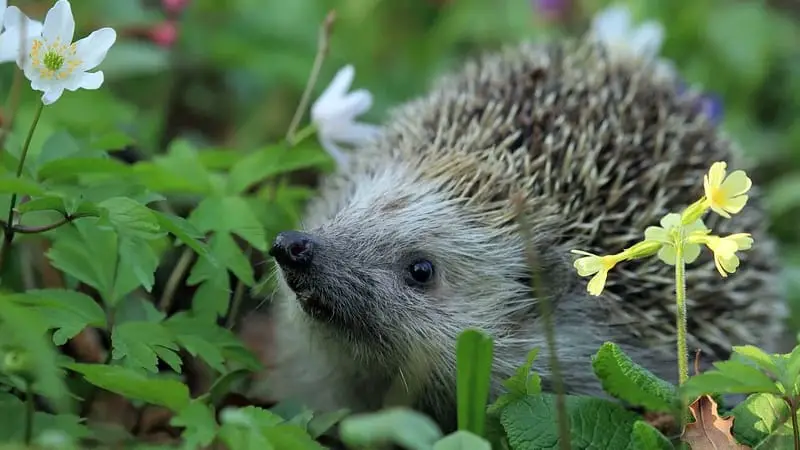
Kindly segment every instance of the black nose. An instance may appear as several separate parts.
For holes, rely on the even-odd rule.
[[[275,258],[278,263],[283,267],[297,269],[309,266],[312,260],[314,247],[314,243],[310,235],[296,231],[285,231],[278,234],[273,242],[269,255]]]

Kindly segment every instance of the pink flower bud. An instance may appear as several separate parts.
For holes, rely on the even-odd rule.
[[[177,27],[174,21],[165,21],[158,25],[157,25],[150,29],[149,33],[151,40],[161,47],[171,47],[177,39],[178,33]]]
[[[190,0],[162,0],[162,5],[165,10],[169,13],[174,14],[178,13],[188,5]]]

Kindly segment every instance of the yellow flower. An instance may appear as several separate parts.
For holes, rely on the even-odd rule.
[[[693,233],[689,238],[690,241],[705,244],[714,254],[715,266],[722,277],[726,277],[731,273],[735,272],[741,262],[736,254],[737,251],[750,249],[752,245],[753,240],[748,233],[740,233],[734,234],[724,237],[697,233]]]
[[[675,265],[677,256],[676,249],[676,245],[682,245],[683,253],[683,259],[686,264],[692,263],[699,257],[700,251],[700,245],[694,243],[690,243],[681,238],[681,226],[683,229],[683,236],[693,233],[707,233],[708,231],[702,221],[698,219],[687,225],[682,225],[682,218],[681,214],[671,213],[663,217],[660,222],[661,227],[655,226],[648,227],[645,231],[645,240],[660,242],[662,246],[658,253],[658,257],[665,263],[671,265]]]
[[[621,254],[602,256],[595,255],[587,252],[572,249],[572,253],[587,255],[574,261],[574,266],[580,276],[585,276],[594,275],[587,285],[587,290],[591,295],[598,296],[602,293],[607,279],[608,272],[618,263],[625,258]]]
[[[752,184],[744,171],[740,170],[735,171],[726,177],[726,162],[716,162],[711,167],[708,173],[704,177],[704,188],[706,200],[706,204],[716,213],[726,218],[731,218],[730,214],[736,214],[743,208],[749,198],[745,193],[749,190]]]

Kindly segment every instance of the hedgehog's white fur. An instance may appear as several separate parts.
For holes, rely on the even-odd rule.
[[[702,192],[702,176],[714,160],[725,160],[737,168],[734,149],[719,132],[644,63],[611,61],[600,48],[585,41],[548,46],[520,45],[468,62],[459,73],[444,77],[429,94],[395,110],[379,142],[360,150],[343,168],[323,181],[319,197],[310,205],[302,226],[317,242],[312,272],[295,278],[294,295],[282,273],[276,313],[279,357],[265,384],[272,398],[297,398],[318,409],[372,410],[393,402],[410,403],[434,415],[445,428],[454,427],[454,350],[457,333],[468,326],[483,329],[495,338],[494,396],[502,379],[510,375],[534,346],[542,349],[534,368],[543,376],[545,388],[551,384],[540,318],[531,293],[523,243],[509,201],[514,194],[523,191],[539,264],[535,272],[543,276],[554,304],[559,355],[568,392],[602,395],[592,373],[590,357],[606,339],[619,343],[633,358],[664,378],[676,380],[672,269],[654,260],[626,263],[615,269],[601,298],[589,297],[571,265],[570,249],[577,248],[598,253],[616,252],[640,239],[645,227],[698,199]],[[778,286],[773,250],[754,188],[746,210],[729,221],[708,216],[706,223],[719,232],[752,232],[756,245],[745,254],[738,273],[723,281],[715,271],[707,254],[688,270],[690,346],[702,348],[707,358],[724,357],[733,342],[771,346],[780,332],[785,308]],[[417,256],[433,260],[438,275],[430,288],[415,288],[404,283],[404,270]],[[313,319],[298,306],[307,299],[321,300],[334,311],[331,320]]]

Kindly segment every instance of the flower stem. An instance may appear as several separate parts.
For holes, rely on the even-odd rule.
[[[800,428],[798,428],[797,412],[797,402],[795,398],[787,398],[786,401],[790,408],[790,412],[792,420],[793,437],[794,447],[795,450],[800,450]]]
[[[7,219],[4,231],[4,238],[0,246],[0,271],[5,260],[8,254],[15,233],[14,224],[14,212],[18,197],[17,193],[13,193],[11,199],[8,212]],[[43,102],[39,102],[35,112],[33,120],[22,149],[16,173],[17,178],[21,177],[34,132],[39,121],[44,106]]]
[[[675,283],[676,291],[676,317],[677,339],[677,349],[679,376],[679,384],[682,385],[688,378],[688,354],[686,338],[687,332],[686,297],[685,274],[685,265],[682,245],[676,245]]]

